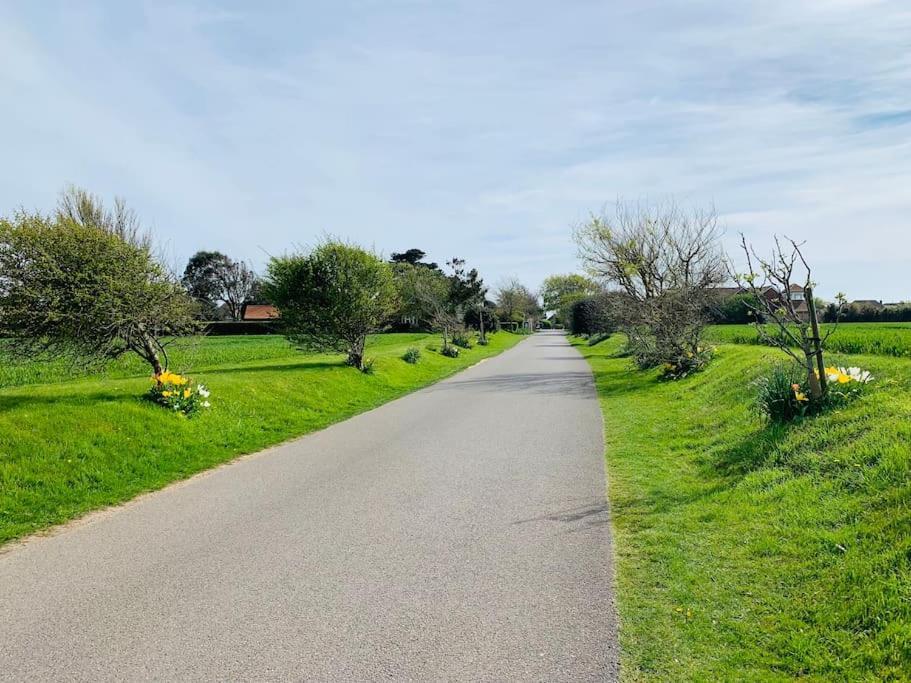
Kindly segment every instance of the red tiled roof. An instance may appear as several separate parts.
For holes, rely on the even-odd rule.
[[[243,314],[243,320],[267,320],[279,318],[281,313],[272,305],[249,304],[245,306]]]

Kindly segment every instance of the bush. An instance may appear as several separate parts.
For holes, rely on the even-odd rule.
[[[419,349],[415,347],[409,347],[401,357],[401,359],[407,363],[412,364],[416,364],[420,361],[421,354]]]
[[[590,336],[587,342],[588,346],[594,346],[610,338],[611,334],[610,332],[603,332],[601,333],[597,333]]]
[[[606,294],[600,294],[580,299],[571,306],[569,314],[569,330],[574,335],[591,335],[604,332],[611,332],[614,328],[610,313],[610,296]]]
[[[456,346],[464,349],[468,349],[472,348],[471,342],[468,336],[459,334],[453,336],[451,342]]]
[[[444,356],[452,358],[457,358],[459,355],[459,348],[455,346],[451,345],[447,345],[441,349],[440,353]]]
[[[373,358],[363,360],[360,368],[359,368],[362,373],[369,375],[373,375],[375,371],[375,359]]]
[[[661,378],[667,380],[679,380],[703,369],[710,362],[714,355],[714,350],[710,348],[698,347],[696,352],[685,352],[676,356],[673,361],[664,362]]]
[[[546,330],[553,329],[553,325],[550,320],[540,320],[538,324],[538,328]]]
[[[489,340],[485,337],[486,338],[479,338],[477,342],[478,346],[486,346],[489,344]]]
[[[874,379],[870,373],[859,368],[826,367],[827,389],[819,399],[814,399],[811,395],[805,370],[795,364],[778,364],[757,380],[758,393],[757,398],[757,410],[774,423],[786,423],[844,405],[864,392],[870,382]]]
[[[165,370],[153,377],[154,384],[147,394],[149,400],[171,410],[182,413],[188,416],[195,414],[202,410],[211,407],[208,398],[210,394],[206,387],[200,384],[194,385],[189,378]]]

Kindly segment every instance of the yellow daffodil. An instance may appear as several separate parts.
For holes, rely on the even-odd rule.
[[[808,399],[804,393],[799,391],[795,391],[795,399],[799,402],[804,402],[808,401]]]
[[[185,389],[183,392],[183,398],[189,398],[191,393],[190,389]]]
[[[161,395],[165,397],[169,397],[173,394],[172,393],[171,391],[163,391]]]

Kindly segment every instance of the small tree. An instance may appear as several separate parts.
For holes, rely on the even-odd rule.
[[[650,206],[617,204],[614,216],[596,216],[575,231],[575,237],[582,263],[592,275],[619,288],[623,295],[615,300],[615,312],[640,367],[668,364],[684,373],[700,360],[701,337],[708,318],[713,289],[724,282],[726,276],[725,263],[719,244],[719,230],[714,210],[685,212],[672,203]]]
[[[515,277],[510,277],[501,282],[497,289],[496,295],[497,301],[497,314],[501,320],[529,325],[533,328],[542,313],[537,296],[532,292]]]
[[[329,239],[308,253],[271,258],[263,291],[280,312],[282,324],[289,339],[305,350],[346,352],[348,364],[364,371],[364,354],[367,335],[379,331],[395,309],[397,298],[390,266],[373,253],[357,246]]]
[[[157,376],[168,366],[165,338],[194,333],[197,329],[193,316],[194,304],[172,274],[152,255],[150,236],[141,230],[135,216],[119,199],[109,211],[97,197],[72,187],[63,194],[55,217],[19,212],[8,220],[0,220],[0,335],[14,339],[8,350],[30,358],[64,357],[83,365],[102,364],[127,352],[134,352],[146,361]]]
[[[776,235],[771,255],[766,258],[760,257],[741,235],[741,247],[745,256],[747,273],[731,273],[738,283],[752,294],[750,305],[754,307],[757,332],[763,341],[782,350],[807,372],[807,386],[813,398],[819,399],[826,390],[826,375],[823,354],[825,343],[835,331],[846,298],[840,293],[833,312],[834,324],[820,337],[810,267],[801,250],[802,245],[788,239],[784,246]],[[795,299],[791,294],[796,290],[802,293],[801,299]]]
[[[199,302],[206,317],[211,317],[215,315],[218,303],[223,303],[230,317],[235,320],[241,320],[244,305],[249,302],[255,293],[256,281],[255,273],[243,262],[235,262],[223,253],[215,251],[199,251],[190,258],[183,274],[182,282],[190,294]]]
[[[610,293],[603,292],[578,300],[571,305],[568,320],[570,332],[575,335],[590,335],[614,332],[615,326],[612,311],[612,305],[611,301],[614,297]]]
[[[565,325],[569,324],[571,308],[576,301],[598,294],[602,288],[589,278],[572,272],[571,274],[549,276],[545,279],[541,289],[544,311],[554,311],[558,323]]]

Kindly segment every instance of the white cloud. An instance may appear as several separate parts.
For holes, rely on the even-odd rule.
[[[16,3],[0,11],[0,87],[6,95],[0,115],[0,142],[9,161],[0,168],[0,212],[18,206],[48,206],[62,184],[73,181],[105,194],[125,194],[181,259],[197,248],[217,248],[256,261],[329,230],[390,251],[418,246],[440,261],[457,254],[478,265],[491,281],[515,272],[534,286],[549,273],[576,267],[569,226],[618,196],[635,199],[673,195],[682,202],[715,203],[733,233],[742,229],[759,243],[780,231],[808,241],[825,295],[841,289],[856,297],[911,298],[911,284],[902,279],[911,241],[905,222],[911,208],[907,102],[911,60],[906,46],[911,10],[891,0],[574,3],[559,6],[541,1],[493,3],[355,2],[243,5],[227,2],[169,5],[150,2],[139,10],[116,3]]]

